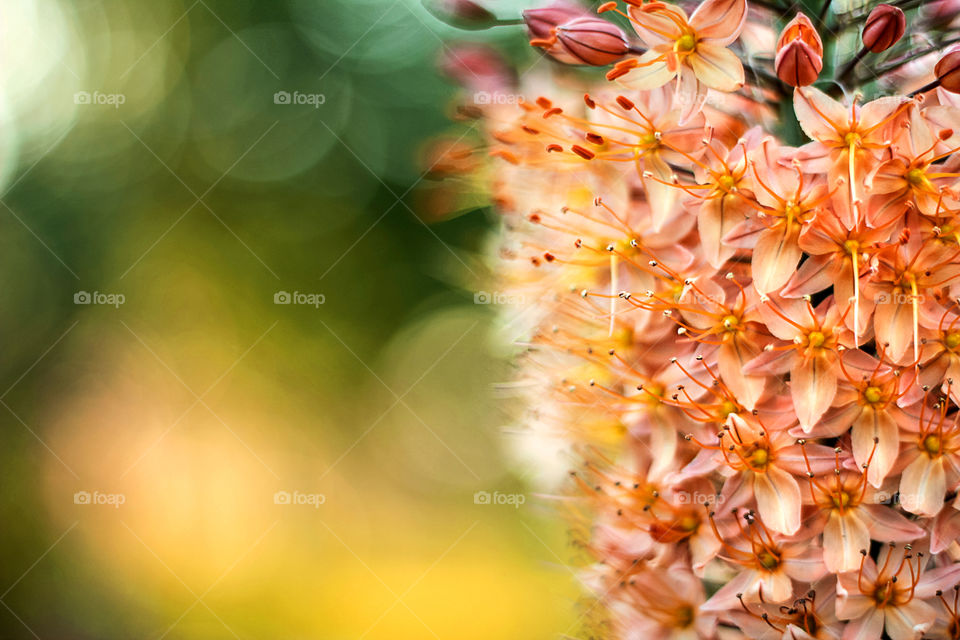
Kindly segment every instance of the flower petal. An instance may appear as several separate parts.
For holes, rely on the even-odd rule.
[[[647,89],[653,89],[663,86],[676,76],[676,71],[669,68],[662,52],[651,48],[639,57],[639,65],[633,68],[625,75],[619,79],[619,83],[629,88],[642,90]]]
[[[942,457],[933,459],[926,455],[921,454],[905,468],[901,476],[900,487],[900,498],[901,506],[907,511],[916,515],[931,517],[935,517],[943,507],[946,490],[946,478],[944,470]]]
[[[862,558],[860,549],[870,549],[870,535],[868,529],[857,513],[856,509],[849,509],[842,516],[838,510],[831,511],[823,531],[823,552],[824,562],[829,570],[834,573],[840,573],[858,570]]]
[[[830,407],[836,394],[837,384],[836,365],[824,354],[818,354],[811,357],[801,359],[791,371],[791,392],[797,417],[803,430],[808,432]]]
[[[722,46],[699,42],[694,52],[688,57],[687,61],[700,81],[706,86],[720,91],[729,92],[735,91],[743,85],[745,80],[744,68],[738,57],[730,50]]]
[[[798,244],[799,234],[799,225],[781,223],[760,233],[754,250],[752,264],[753,283],[759,293],[764,294],[780,289],[793,275],[802,256],[802,252]]]
[[[799,486],[794,476],[772,465],[765,472],[756,474],[754,482],[754,490],[760,515],[764,523],[770,528],[783,534],[792,535],[800,528],[801,495]]]
[[[698,7],[691,16],[689,22],[701,39],[709,39],[715,44],[722,46],[729,45],[738,38],[745,24],[747,15],[747,0],[705,0]]]
[[[828,142],[840,141],[838,130],[848,129],[849,112],[842,104],[831,98],[821,91],[812,87],[804,87],[795,89],[794,96],[794,107],[797,119],[802,129],[810,138],[822,142]]]

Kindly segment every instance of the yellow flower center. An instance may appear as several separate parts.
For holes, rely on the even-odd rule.
[[[658,147],[660,142],[656,132],[652,132],[644,135],[639,138],[640,146],[645,147]]]
[[[687,33],[678,38],[675,43],[675,51],[679,53],[689,53],[695,51],[697,42],[696,37],[691,33]]]
[[[733,192],[737,186],[737,180],[732,175],[726,174],[719,177],[716,182],[720,191],[727,193]]]
[[[772,552],[766,550],[761,552],[756,556],[761,566],[766,569],[771,571],[777,568],[780,562],[779,558]]]
[[[882,400],[883,396],[882,390],[880,388],[873,386],[868,386],[863,393],[864,398],[868,403],[873,404],[879,403]]]
[[[730,415],[738,412],[737,404],[729,400],[725,400],[720,407],[720,416],[724,419]]]
[[[758,448],[750,454],[749,458],[751,465],[756,468],[763,468],[768,464],[770,457],[769,453],[766,449]]]
[[[733,315],[729,315],[724,317],[722,323],[724,327],[727,331],[736,331],[739,324],[739,319]]]
[[[687,515],[680,519],[678,523],[680,530],[691,532],[696,530],[699,528],[700,522],[699,518],[693,515]]]
[[[942,444],[941,440],[937,435],[930,434],[925,437],[922,442],[922,447],[929,455],[936,455],[940,453]]]
[[[960,346],[960,333],[952,332],[947,334],[944,340],[944,344],[950,349],[954,349]]]
[[[809,346],[817,348],[822,346],[826,339],[823,333],[819,331],[813,331],[808,334],[808,342]]]
[[[845,491],[841,491],[838,496],[833,494],[832,499],[835,509],[841,509],[845,508],[850,504],[851,498],[850,494]]]
[[[925,182],[926,178],[925,172],[923,170],[916,168],[908,170],[904,177],[906,181],[912,186],[920,186]]]
[[[689,606],[682,606],[675,612],[675,627],[680,628],[687,628],[694,622],[695,612],[693,608]]]
[[[848,132],[844,137],[844,142],[845,146],[859,146],[862,139],[859,133],[855,132]]]
[[[859,242],[855,240],[848,240],[844,242],[844,248],[848,253],[852,255],[858,252],[860,248]]]

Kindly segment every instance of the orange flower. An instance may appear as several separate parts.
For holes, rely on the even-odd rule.
[[[649,89],[661,86],[676,78],[679,92],[685,97],[687,110],[690,114],[702,104],[708,88],[729,92],[739,89],[744,83],[744,71],[741,60],[726,47],[738,39],[745,23],[747,14],[746,0],[705,0],[689,18],[681,8],[658,1],[630,7],[629,15],[637,33],[648,49],[639,59],[637,65],[623,78],[629,86],[641,89]]]

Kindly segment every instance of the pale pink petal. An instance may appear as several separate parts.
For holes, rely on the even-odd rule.
[[[851,437],[854,457],[858,466],[866,464],[874,449],[876,439],[876,450],[871,459],[867,477],[870,484],[878,488],[891,470],[899,452],[899,430],[895,421],[886,411],[864,408],[852,426]]]
[[[953,507],[944,510],[938,515],[931,530],[930,537],[930,549],[932,553],[937,554],[942,552],[960,536],[960,511]]]
[[[672,48],[675,41],[681,34],[677,23],[687,23],[687,17],[684,11],[680,7],[659,2],[655,11],[631,5],[627,10],[632,19],[631,23],[640,39],[647,47],[652,48],[662,45],[668,45]],[[666,12],[673,12],[674,18],[670,17]]]
[[[870,520],[870,529],[872,537],[878,541],[887,542],[891,541],[898,542],[908,542],[919,539],[925,535],[925,530],[896,511],[884,505],[876,504],[861,505],[860,509],[864,510]]]
[[[657,59],[663,56],[662,52],[651,48],[639,57],[640,64],[618,80],[619,83],[629,88],[641,90],[658,88],[664,85],[676,76],[676,71],[669,68],[665,60]]]
[[[838,510],[831,511],[823,532],[823,556],[824,562],[829,570],[834,573],[839,573],[858,570],[862,558],[860,550],[870,548],[870,535],[866,526],[858,516],[855,509],[851,509],[842,515]]]
[[[710,39],[713,44],[724,46],[731,44],[737,39],[745,24],[747,15],[747,0],[704,0],[690,17],[690,24],[696,31],[699,38]]]
[[[920,455],[904,469],[901,476],[900,489],[900,501],[903,508],[913,514],[930,517],[936,516],[943,507],[946,490],[946,478],[944,470],[942,456],[932,460],[928,455]]]
[[[842,640],[880,640],[884,626],[884,612],[879,609],[873,608],[862,617],[848,623],[844,630]],[[839,610],[839,602],[838,605],[838,617],[840,617]]]
[[[754,481],[754,490],[760,515],[763,521],[769,528],[784,534],[791,535],[799,529],[800,525],[801,495],[799,485],[793,476],[777,467],[771,466],[763,473],[756,474]]]
[[[835,397],[837,386],[836,365],[825,355],[821,354],[798,360],[791,372],[791,392],[797,417],[803,430],[808,432],[830,407]]]
[[[915,598],[904,605],[897,607],[887,607],[885,630],[892,640],[916,640],[922,637],[926,631],[930,628],[936,619],[937,613],[931,606]]]

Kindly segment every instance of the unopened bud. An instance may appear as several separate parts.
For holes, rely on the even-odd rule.
[[[775,67],[777,77],[786,84],[796,87],[809,85],[815,82],[823,66],[823,47],[821,38],[805,14],[800,13],[783,29],[778,40]]]
[[[573,58],[577,63],[594,66],[606,66],[616,62],[629,52],[630,46],[623,31],[617,25],[598,18],[589,17],[576,19],[558,26],[555,31],[557,42],[563,49],[564,53]]]
[[[945,28],[950,26],[960,15],[960,0],[931,0],[920,4],[920,14],[929,24],[935,28]]]
[[[862,40],[865,47],[874,53],[880,53],[892,47],[904,34],[906,27],[906,20],[904,12],[900,8],[885,4],[879,4],[868,15],[862,34]]]
[[[469,30],[487,29],[497,23],[497,19],[495,15],[479,4],[470,0],[425,0],[424,5],[427,10],[438,19],[446,23],[459,28]]]
[[[531,39],[537,39],[546,40],[554,37],[554,30],[561,24],[583,17],[587,17],[591,15],[578,6],[560,3],[544,8],[524,10],[522,15],[529,32]]]
[[[947,53],[939,60],[935,66],[934,72],[941,87],[946,90],[953,93],[960,93],[960,49],[956,45],[947,49]]]

